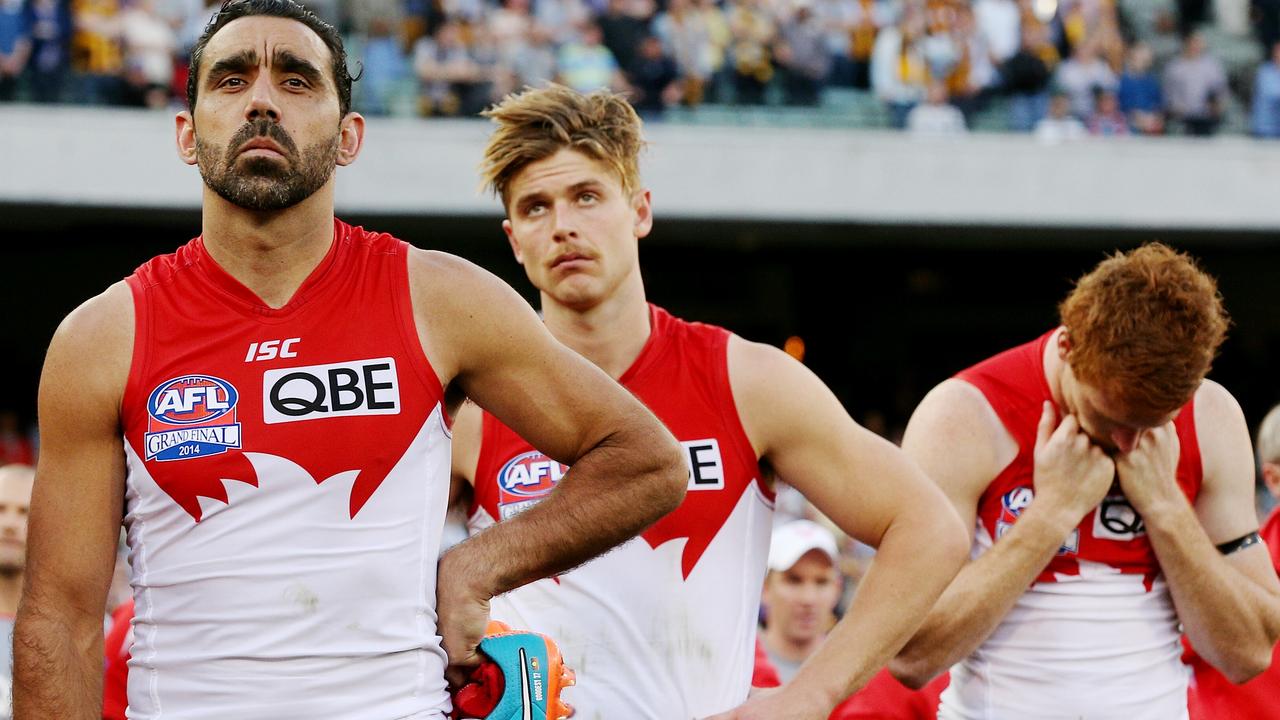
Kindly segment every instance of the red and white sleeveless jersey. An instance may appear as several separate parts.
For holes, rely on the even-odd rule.
[[[440,718],[449,705],[443,674],[446,660],[436,633],[435,573],[448,492],[450,445],[439,382],[420,345],[409,298],[406,244],[336,221],[333,247],[284,308],[270,309],[212,260],[200,238],[143,265],[128,279],[136,310],[136,342],[122,409],[127,464],[126,523],[136,612],[129,680],[130,719]]]
[[[1139,516],[1123,496],[1117,481],[1106,499],[1065,538],[1058,553],[987,640],[976,651],[952,669],[952,682],[943,695],[939,717],[945,720],[1059,720],[1074,719],[1173,720],[1186,717],[1187,672],[1180,661],[1178,618],[1167,586]],[[1052,399],[1042,362],[1050,334],[1000,354],[956,375],[980,390],[1019,446],[1017,457],[999,474],[979,499],[974,555],[978,557],[1012,527],[1034,497],[1034,446],[1044,401]],[[1187,402],[1174,421],[1181,447],[1176,482],[1193,502],[1201,486],[1202,470],[1195,429],[1193,402]]]
[[[685,322],[651,305],[651,335],[636,361],[619,380],[660,418],[684,446],[689,466],[689,491],[683,504],[640,536],[601,557],[557,578],[539,581],[492,600],[493,618],[549,634],[558,641],[568,665],[577,671],[578,684],[564,693],[580,720],[668,720],[701,717],[729,709],[745,699],[751,686],[760,591],[765,573],[773,511],[773,491],[763,483],[756,455],[741,425],[729,383],[726,351],[730,333],[718,327]],[[549,493],[568,469],[544,456],[493,417],[485,413],[469,530],[476,532],[532,506]]]

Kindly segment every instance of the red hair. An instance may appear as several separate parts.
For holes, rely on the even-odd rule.
[[[1173,412],[1186,403],[1201,384],[1225,336],[1229,321],[1214,279],[1201,270],[1190,256],[1153,242],[1126,253],[1115,253],[1079,280],[1059,308],[1061,323],[1066,327],[1071,346],[1067,359],[1076,377],[1096,387],[1131,411],[1162,416]]]

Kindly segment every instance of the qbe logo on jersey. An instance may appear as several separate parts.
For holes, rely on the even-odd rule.
[[[219,454],[241,447],[241,425],[237,421],[238,392],[229,382],[212,376],[192,374],[168,380],[156,387],[147,399],[148,431],[144,435],[146,460],[169,461],[189,459]]]
[[[537,451],[531,451],[516,456],[507,461],[498,472],[497,479],[499,490],[498,504],[501,520],[505,520],[531,507],[548,495],[559,481],[568,471],[568,467],[552,459]]]
[[[344,417],[399,414],[400,399],[395,358],[385,357],[321,365],[277,369],[266,371],[263,378],[263,401],[264,423],[271,424]]]

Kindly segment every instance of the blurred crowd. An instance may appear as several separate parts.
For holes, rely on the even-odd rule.
[[[962,133],[973,127],[975,114],[998,115],[994,128],[1036,133],[1050,142],[1088,135],[1214,134],[1234,109],[1242,127],[1261,137],[1280,137],[1280,0],[1140,0],[364,0],[324,0],[306,4],[344,32],[353,68],[362,71],[355,108],[369,115],[471,116],[510,91],[554,80],[584,91],[604,86],[627,92],[648,120],[706,104],[804,106],[828,104],[831,97],[874,99],[884,124],[930,135]],[[0,0],[0,101],[57,102],[166,108],[182,104],[189,52],[219,0]]]

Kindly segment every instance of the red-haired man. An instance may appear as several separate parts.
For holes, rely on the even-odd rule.
[[[953,665],[951,686],[942,695],[939,717],[944,719],[1111,718],[1170,720],[1187,717],[1187,674],[1180,661],[1179,623],[1206,660],[1238,683],[1266,669],[1280,628],[1280,584],[1262,543],[1253,506],[1253,467],[1248,430],[1236,400],[1218,384],[1204,379],[1229,324],[1214,282],[1185,255],[1152,243],[1107,259],[1081,279],[1060,307],[1061,326],[1033,341],[980,363],[939,385],[920,403],[905,433],[904,448],[949,495],[967,523],[976,524],[974,554],[891,668],[914,686]]]

